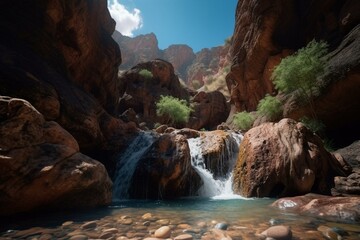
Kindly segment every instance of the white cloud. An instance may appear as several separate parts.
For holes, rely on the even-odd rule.
[[[141,12],[139,9],[135,8],[131,11],[127,10],[124,5],[120,4],[119,2],[115,0],[116,1],[110,2],[108,8],[110,13],[112,17],[116,22],[116,30],[123,34],[123,35],[131,37],[133,36],[133,31],[134,31],[142,27],[142,21]]]

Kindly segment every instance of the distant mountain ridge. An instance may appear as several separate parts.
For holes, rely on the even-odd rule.
[[[192,48],[185,44],[174,44],[163,50],[159,49],[156,35],[152,33],[137,36],[133,38],[122,35],[120,32],[116,31],[113,34],[113,39],[118,43],[121,50],[122,60],[120,67],[121,70],[127,70],[139,63],[154,60],[152,59],[160,58],[170,62],[174,67],[176,73],[187,85],[191,86],[194,80],[197,80],[202,86],[207,76],[216,74],[222,68],[230,64],[229,53],[229,44],[225,44],[225,46],[219,46],[211,48],[205,48],[196,53],[195,54]]]

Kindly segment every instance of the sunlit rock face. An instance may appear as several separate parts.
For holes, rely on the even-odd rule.
[[[351,168],[347,168],[342,164],[331,154],[324,149],[323,144],[320,138],[309,130],[302,124],[290,119],[284,119],[277,123],[265,123],[248,131],[245,135],[240,147],[238,159],[233,172],[234,180],[233,187],[235,192],[246,197],[268,197],[291,196],[314,192],[324,194],[330,194],[330,190],[334,185],[334,176],[346,176],[351,172]]]
[[[138,115],[138,122],[144,122],[148,128],[152,128],[155,123],[169,124],[169,120],[167,116],[160,116],[156,114],[157,110],[156,103],[160,100],[160,96],[172,96],[179,99],[185,100],[192,106],[194,110],[190,115],[189,123],[176,123],[174,126],[178,128],[187,127],[198,130],[202,128],[211,129],[216,129],[217,126],[226,120],[229,112],[229,107],[223,94],[217,91],[207,93],[203,92],[195,92],[181,85],[179,80],[174,71],[172,64],[164,60],[159,59],[146,62],[140,63],[129,70],[122,73],[119,78],[120,84],[120,92],[122,96],[120,100],[120,112],[125,113],[132,109]]]
[[[268,93],[272,94],[276,92],[270,78],[272,70],[283,58],[293,53],[313,39],[329,42],[330,58],[323,77],[329,84],[327,88],[319,98],[315,99],[315,109],[318,118],[325,123],[329,135],[334,138],[342,138],[344,143],[350,143],[355,140],[360,131],[357,123],[360,119],[359,106],[360,99],[357,93],[360,87],[359,78],[359,47],[359,36],[360,1],[336,1],[328,0],[315,3],[311,1],[294,0],[288,1],[245,0],[238,2],[236,13],[236,20],[231,51],[232,65],[231,70],[227,77],[227,83],[233,103],[238,111],[251,111],[256,110],[257,103]],[[285,116],[296,119],[310,113],[309,106],[294,109],[290,103],[285,106]]]
[[[112,183],[103,165],[97,161],[80,153],[78,143],[70,134],[54,121],[46,121],[42,115],[27,101],[14,98],[0,97],[0,146],[1,152],[0,159],[1,163],[0,172],[0,215],[8,215],[21,212],[42,209],[52,209],[83,208],[109,204],[111,200],[112,188]]]

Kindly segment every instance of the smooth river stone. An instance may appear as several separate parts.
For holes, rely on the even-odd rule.
[[[151,213],[147,213],[143,215],[142,218],[142,219],[147,220],[151,219],[152,218],[152,214]]]
[[[162,226],[164,227],[161,227],[155,231],[155,234],[154,234],[156,238],[169,238],[171,234],[171,230],[170,227],[166,226]]]
[[[159,219],[161,220],[157,220],[156,223],[163,226],[168,225],[170,222],[170,220],[166,219]]]
[[[97,227],[97,221],[92,221],[84,223],[81,227],[81,229],[92,229]]]
[[[85,235],[77,235],[73,236],[70,238],[68,239],[71,240],[86,240],[89,238]]]
[[[276,240],[291,240],[292,238],[292,233],[289,227],[287,226],[280,225],[276,226],[273,226],[269,228],[263,232],[261,234],[267,237],[268,238],[272,238]]]
[[[181,235],[180,235],[174,238],[174,240],[193,240],[193,236],[189,234],[183,234]]]
[[[217,223],[214,228],[223,230],[227,230],[228,226],[228,224],[224,223]]]

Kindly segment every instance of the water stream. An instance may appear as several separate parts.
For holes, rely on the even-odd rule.
[[[118,165],[115,174],[116,177],[114,183],[113,200],[116,201],[122,199],[128,199],[128,192],[134,172],[135,172],[137,165],[142,156],[149,150],[154,140],[154,136],[148,132],[141,132],[130,144],[124,153],[120,154],[118,158]]]
[[[242,135],[234,133],[231,133],[230,137],[225,139],[225,148],[222,150],[227,152],[221,152],[221,158],[219,162],[222,164],[229,164],[229,170],[221,179],[216,179],[214,175],[210,170],[206,168],[205,159],[202,153],[201,142],[201,137],[188,139],[188,144],[189,144],[191,159],[191,163],[193,167],[199,175],[203,183],[202,187],[198,190],[198,194],[202,197],[211,197],[215,199],[227,199],[242,198],[242,197],[233,193],[232,186],[232,176],[231,172],[237,158],[239,147],[242,137]]]

